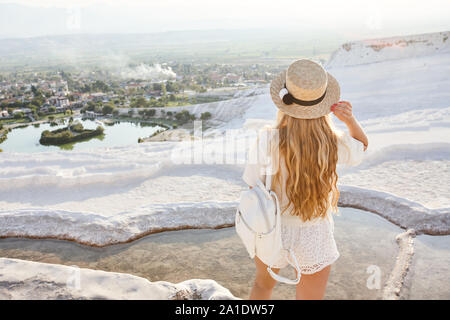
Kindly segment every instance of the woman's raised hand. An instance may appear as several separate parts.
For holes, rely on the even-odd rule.
[[[345,123],[347,123],[355,119],[354,118],[352,111],[352,106],[350,102],[346,101],[341,101],[331,106],[331,110],[337,118],[341,121]]]
[[[354,138],[360,141],[364,144],[364,150],[366,150],[368,145],[368,139],[363,129],[354,116],[353,116],[351,103],[347,101],[341,101],[331,106],[331,110],[337,118],[345,123],[349,130],[350,135]]]

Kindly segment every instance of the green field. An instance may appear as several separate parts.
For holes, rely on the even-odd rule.
[[[326,59],[336,48],[346,40],[339,35],[303,32],[299,30],[256,30],[215,30],[174,32],[139,34],[77,35],[39,37],[25,39],[0,39],[0,72],[26,72],[62,69],[69,71],[83,69],[87,67],[96,68],[112,68],[122,65],[133,63],[160,63],[164,62],[191,63],[211,63],[250,64],[287,65],[294,59],[305,57]]]

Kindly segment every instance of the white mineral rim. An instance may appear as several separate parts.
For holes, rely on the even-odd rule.
[[[412,260],[414,253],[414,242],[413,238],[416,236],[414,229],[410,229],[405,232],[397,236],[396,240],[399,247],[399,253],[397,257],[395,265],[388,279],[385,284],[383,291],[382,298],[386,300],[399,300],[401,297],[402,290],[404,283],[406,277],[410,268]]]

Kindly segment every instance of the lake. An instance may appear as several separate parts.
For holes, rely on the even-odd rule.
[[[137,144],[140,137],[149,137],[158,130],[164,128],[160,126],[152,124],[122,121],[118,121],[111,125],[107,125],[103,124],[104,129],[104,134],[100,136],[92,138],[86,141],[82,141],[58,146],[45,146],[40,144],[39,140],[43,131],[48,130],[52,131],[67,126],[63,124],[59,124],[51,127],[49,123],[43,123],[38,126],[32,125],[25,127],[12,129],[8,134],[7,140],[0,144],[0,148],[5,152],[18,152],[29,153],[68,150],[84,150],[105,147],[110,147],[123,146]],[[83,125],[85,129],[95,129],[101,122],[93,120],[88,120],[74,119],[80,121]]]

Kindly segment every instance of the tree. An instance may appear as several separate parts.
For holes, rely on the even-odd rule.
[[[92,84],[92,89],[96,91],[105,92],[106,92],[110,91],[109,86],[105,83],[103,81],[97,80]]]
[[[166,90],[170,92],[179,93],[180,91],[180,86],[175,82],[167,81],[165,87],[166,85]]]
[[[136,108],[143,108],[148,107],[148,103],[146,99],[143,97],[138,97],[131,105],[131,107]]]
[[[94,111],[95,109],[95,103],[91,101],[90,100],[87,104],[87,110],[90,111]]]
[[[156,113],[157,112],[153,109],[147,109],[149,110],[145,110],[145,115],[149,117],[153,117]]]
[[[112,113],[114,116],[118,116],[119,114],[119,110],[115,109],[114,109]]]
[[[89,84],[85,84],[81,89],[80,91],[83,93],[86,93],[91,91],[92,89],[90,85]]]
[[[182,110],[182,111],[176,114],[175,117],[179,122],[181,124],[183,124],[191,120],[192,120],[192,116],[194,116],[194,120],[196,116],[192,115],[186,110]]]
[[[14,119],[19,119],[23,118],[24,114],[23,112],[18,112],[14,114]]]
[[[161,83],[153,83],[152,85],[152,89],[155,91],[160,91],[162,90],[162,86]]]
[[[31,104],[35,106],[39,107],[45,103],[44,98],[40,95],[41,96],[36,96],[32,99]]]
[[[52,106],[49,108],[49,111],[53,113],[56,112],[56,107]]]
[[[211,118],[211,113],[209,112],[204,112],[203,114],[202,112],[200,119],[203,120],[207,120]]]
[[[103,115],[110,114],[113,112],[114,108],[114,107],[108,104],[104,105],[102,109],[102,113]]]
[[[103,107],[103,105],[101,104],[97,104],[94,109],[94,112],[97,113],[102,113]]]

